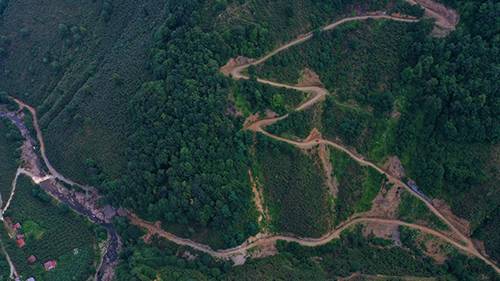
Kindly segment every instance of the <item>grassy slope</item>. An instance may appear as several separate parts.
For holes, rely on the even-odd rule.
[[[405,190],[401,195],[401,202],[398,209],[398,215],[401,220],[414,223],[419,223],[423,222],[427,225],[433,228],[441,230],[448,230],[447,224],[445,224],[431,212],[425,204],[411,195]]]
[[[368,211],[371,207],[372,202],[378,193],[384,181],[384,177],[373,169],[360,166],[347,155],[341,152],[332,149],[330,156],[333,168],[333,173],[339,184],[339,192],[335,202],[336,216],[336,223],[342,222],[355,213]]]
[[[0,191],[2,198],[5,203],[10,193],[11,188],[11,184],[16,172],[20,155],[19,148],[21,144],[18,140],[19,134],[15,127],[6,119],[2,118],[0,121],[0,159],[2,159],[0,162]]]
[[[11,42],[7,58],[0,61],[0,69],[7,74],[0,82],[0,89],[25,100],[38,108],[48,148],[49,157],[55,166],[66,175],[85,182],[86,176],[83,163],[88,158],[95,159],[108,175],[114,177],[118,176],[125,164],[124,153],[126,146],[125,139],[127,128],[126,104],[131,93],[137,90],[143,81],[149,78],[147,70],[147,56],[157,21],[161,18],[161,8],[156,1],[123,1],[113,2],[112,15],[107,23],[102,19],[103,3],[88,1],[84,2],[52,1],[43,4],[38,1],[11,1],[0,24],[0,34],[8,37]],[[60,24],[64,24],[69,28],[77,28],[64,38],[60,34]],[[24,37],[20,31],[24,27],[30,34]]]
[[[95,268],[96,257],[94,233],[90,224],[82,218],[69,211],[65,206],[55,205],[45,193],[35,196],[35,190],[40,194],[39,187],[33,186],[28,178],[20,176],[17,191],[11,206],[6,215],[11,218],[13,222],[20,222],[25,236],[26,246],[20,249],[15,245],[15,241],[8,238],[4,228],[2,228],[2,239],[17,269],[23,277],[35,276],[36,280],[86,280]],[[58,263],[57,269],[49,272],[44,271],[41,263],[54,258]],[[34,266],[29,266],[25,260],[31,255],[35,255],[38,260]]]
[[[330,229],[332,221],[327,191],[321,169],[316,158],[305,154],[306,153],[286,144],[266,140],[260,135],[256,147],[256,156],[262,177],[261,181],[264,189],[264,196],[271,214],[271,227],[274,231],[293,233],[301,236],[316,237],[320,236]]]

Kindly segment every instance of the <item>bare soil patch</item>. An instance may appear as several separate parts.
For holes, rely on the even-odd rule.
[[[332,164],[330,160],[330,153],[328,147],[324,144],[320,144],[318,147],[318,154],[323,170],[325,177],[325,182],[328,187],[330,194],[335,198],[336,198],[339,190],[338,185],[338,183],[336,179],[333,175],[333,168]]]
[[[365,214],[371,217],[388,218],[397,218],[397,210],[400,203],[402,188],[395,185],[387,189],[387,186],[382,187],[380,191],[373,201],[371,210]],[[399,226],[395,225],[381,224],[375,222],[371,223],[367,223],[362,233],[366,236],[372,234],[377,237],[394,240],[397,243],[399,243]]]
[[[276,247],[276,241],[270,240],[265,242],[258,245],[260,246],[252,250],[249,255],[251,258],[263,258],[276,255],[278,251]]]
[[[246,65],[254,61],[254,59],[248,58],[243,56],[239,56],[235,58],[231,58],[224,66],[220,68],[220,70],[224,75],[229,76],[232,71],[235,68],[239,66]]]
[[[399,179],[401,179],[406,176],[405,175],[405,171],[403,166],[401,162],[397,156],[390,156],[387,161],[385,165],[383,167],[389,174]]]
[[[459,17],[458,13],[454,10],[432,0],[409,0],[407,1],[414,4],[416,3],[422,6],[425,10],[425,16],[430,17],[435,19],[435,25],[432,34],[436,37],[443,37],[445,36],[455,29],[459,21]]]
[[[264,200],[261,187],[259,183],[258,184],[258,179],[254,177],[252,172],[249,168],[248,173],[254,197],[254,202],[257,210],[259,214],[258,221],[258,223],[262,225],[263,226],[267,224],[265,223],[268,223],[270,218],[269,213],[267,209],[264,204]]]
[[[243,126],[245,128],[247,128],[254,123],[258,121],[260,117],[259,114],[260,113],[256,113],[248,116],[245,120]]]
[[[317,128],[313,128],[306,139],[305,138],[304,142],[308,142],[321,139],[322,138],[322,134],[321,133]]]

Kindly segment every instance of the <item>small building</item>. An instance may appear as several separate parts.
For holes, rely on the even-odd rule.
[[[25,281],[35,281],[35,278],[34,277],[30,277]]]
[[[28,264],[33,265],[37,260],[35,256],[34,255],[30,255],[32,256],[29,256],[27,260]]]
[[[46,262],[45,261],[44,266],[45,270],[48,271],[55,269],[57,265],[57,262],[54,260],[50,260]]]
[[[24,239],[25,238],[24,234],[17,234],[16,237],[16,239]]]
[[[13,229],[16,230],[20,229],[21,228],[21,224],[19,223],[17,223],[13,225]]]
[[[16,243],[19,248],[23,248],[26,244],[24,238],[19,238],[21,239],[17,239],[16,242]]]

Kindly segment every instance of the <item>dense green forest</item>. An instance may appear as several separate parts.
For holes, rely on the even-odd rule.
[[[401,92],[405,97],[405,105],[397,130],[396,153],[402,156],[403,163],[425,192],[435,197],[444,199],[451,204],[453,211],[459,216],[470,220],[473,233],[479,238],[483,238],[490,253],[497,261],[500,257],[498,252],[500,240],[494,233],[498,233],[500,196],[496,189],[500,178],[499,167],[500,114],[499,75],[500,56],[499,52],[500,32],[499,18],[493,15],[500,13],[500,5],[494,1],[458,1],[451,4],[457,7],[461,17],[461,22],[456,31],[443,39],[427,38],[413,45],[414,60],[409,60],[410,66],[401,73]]]
[[[165,222],[166,227],[176,231],[175,225],[189,225],[193,230],[193,234],[207,228],[213,230],[224,230],[223,234],[217,235],[222,241],[216,243],[211,239],[206,241],[217,247],[223,244],[227,246],[236,245],[257,231],[256,219],[252,204],[246,167],[250,165],[248,147],[249,142],[240,131],[243,119],[228,114],[231,85],[235,85],[217,71],[231,56],[260,54],[270,49],[284,39],[282,34],[271,33],[272,37],[262,37],[262,27],[244,25],[228,27],[217,21],[208,22],[209,15],[221,13],[218,6],[208,7],[209,2],[192,1],[180,3],[168,2],[166,6],[166,20],[154,35],[155,45],[150,54],[152,71],[156,80],[144,84],[138,93],[132,97],[128,105],[132,123],[132,132],[128,139],[127,157],[128,161],[126,174],[118,181],[109,181],[104,184],[106,191],[113,194],[113,202],[136,210],[145,217]],[[301,21],[314,26],[327,21],[326,14],[315,12],[304,19],[298,17],[300,12],[291,6],[290,21]],[[360,10],[371,8],[356,1],[346,3],[305,1],[302,4],[312,11],[316,4],[333,11],[338,4],[346,8],[356,4]],[[248,81],[246,88],[233,90],[237,95],[244,92],[271,91]],[[289,28],[287,21],[272,26],[275,16],[259,23],[273,29]],[[279,112],[286,108],[286,104],[277,97],[273,100]],[[257,8],[255,18],[264,18]],[[238,6],[237,2],[227,3],[227,7]],[[261,102],[257,99],[254,110],[258,110]],[[299,30],[292,30],[288,35],[298,34]],[[241,42],[254,46],[239,46]],[[260,44],[263,38],[268,44]],[[250,6],[258,3],[250,1]]]

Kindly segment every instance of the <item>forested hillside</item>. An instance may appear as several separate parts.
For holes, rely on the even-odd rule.
[[[365,2],[361,1],[277,1],[270,4],[266,1],[166,1],[164,9],[156,2],[106,1],[78,3],[53,1],[46,7],[37,2],[13,2],[6,6],[0,27],[3,51],[0,66],[6,75],[0,82],[1,89],[36,106],[46,135],[49,156],[57,168],[81,182],[101,186],[115,204],[133,209],[152,220],[161,220],[173,229],[184,229],[179,233],[190,236],[207,228],[225,231],[219,235],[212,231],[219,242],[207,237],[214,246],[234,245],[256,231],[255,215],[251,202],[247,171],[248,163],[247,142],[239,130],[243,120],[228,113],[229,81],[220,76],[217,69],[231,57],[237,55],[257,56],[300,33],[320,26],[342,15],[381,8],[386,1]],[[30,15],[37,10],[36,20]],[[62,12],[52,16],[54,10]],[[179,228],[175,225],[192,226]]]
[[[498,280],[498,274],[483,262],[489,260],[473,246],[460,244],[445,218],[437,218],[431,199],[439,199],[451,206],[452,213],[470,222],[470,232],[462,235],[484,241],[484,249],[492,260],[500,261],[500,195],[498,188],[500,177],[500,4],[493,0],[445,0],[461,14],[458,27],[446,37],[433,37],[433,19],[420,19],[424,11],[401,0],[152,0],[14,1],[0,0],[0,102],[15,96],[36,108],[51,163],[64,175],[84,185],[96,187],[96,202],[124,209],[113,220],[123,243],[115,280],[334,280],[358,274],[362,278],[377,275],[454,280]],[[55,228],[67,228],[72,234],[61,238],[62,244],[49,243],[54,256],[62,257],[70,247],[85,249],[76,264],[82,277],[90,274],[95,255],[93,231],[82,219],[70,227],[65,208],[58,204],[51,217],[65,216]],[[14,206],[12,216],[28,222],[33,216],[53,231],[53,220],[40,214],[44,205],[55,207],[24,179],[20,202],[31,207]],[[394,231],[384,236],[365,230],[378,219],[374,202],[396,185],[407,192],[396,199],[393,217],[383,218]],[[10,153],[19,143],[1,122],[0,151],[10,162],[0,164],[0,175],[11,175],[18,164]],[[250,62],[291,41],[309,36],[310,40],[284,50],[254,67]],[[249,66],[239,78],[223,72],[223,67],[240,60]],[[400,160],[402,177],[390,175],[385,164],[390,156]],[[14,257],[30,274],[33,269],[24,264],[26,253],[9,240]],[[297,83],[322,89],[326,94],[314,101],[314,93],[292,85]],[[355,19],[325,32],[319,28],[346,17]],[[232,247],[244,254],[236,257],[213,251]],[[0,194],[5,195],[10,178],[0,180]],[[262,236],[272,243],[249,247]],[[409,179],[415,180],[421,190],[406,186]],[[87,232],[85,238],[74,236],[78,227]],[[147,232],[132,226],[142,219]],[[355,16],[368,14],[379,17],[360,20]],[[350,220],[366,216],[373,220],[359,221],[350,224]],[[267,117],[270,125],[254,125]],[[36,254],[48,259],[43,249]],[[299,105],[315,101],[301,110]]]
[[[9,1],[0,20],[0,68],[2,75],[0,82],[0,90],[17,97],[38,108],[41,124],[46,135],[49,156],[59,170],[79,181],[86,182],[88,177],[83,165],[89,160],[96,162],[110,177],[117,178],[126,168],[126,144],[125,139],[130,127],[126,105],[143,82],[150,80],[152,76],[148,70],[147,51],[152,45],[153,34],[163,18],[162,1],[134,1],[120,0],[92,1]]]
[[[498,213],[500,202],[498,183],[500,179],[499,163],[500,119],[500,74],[498,70],[500,63],[499,43],[500,35],[500,19],[496,16],[500,11],[500,5],[494,1],[457,1],[456,5],[462,17],[458,30],[442,40],[428,38],[413,46],[413,52],[416,56],[416,64],[404,70],[401,76],[402,82],[400,91],[406,96],[405,108],[398,126],[396,152],[401,155],[404,163],[425,191],[435,197],[444,199],[451,204],[453,211],[471,222],[472,231],[477,238],[484,240],[492,256],[499,260],[499,250],[498,227],[500,223]]]

